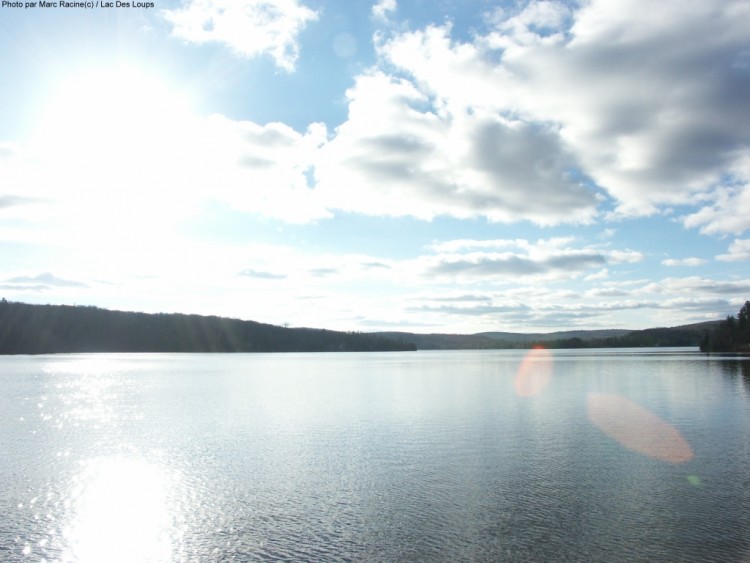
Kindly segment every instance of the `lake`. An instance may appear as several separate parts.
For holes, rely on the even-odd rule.
[[[429,351],[405,353],[299,354],[97,354],[0,357],[0,561],[235,561],[258,560],[321,561],[750,561],[750,359],[703,355],[687,349],[643,350]]]

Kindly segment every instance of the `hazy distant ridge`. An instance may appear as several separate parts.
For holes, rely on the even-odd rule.
[[[404,332],[378,332],[380,336],[412,342],[420,349],[490,349],[529,348],[535,345],[541,345],[552,348],[644,347],[683,346],[699,346],[706,334],[716,326],[719,321],[664,328],[653,328],[642,330],[611,329],[599,330],[576,330],[547,333],[530,333],[488,332],[469,335],[441,334],[419,334]]]
[[[490,332],[478,333],[478,336],[485,336],[493,339],[504,340],[510,342],[526,342],[541,341],[560,340],[572,338],[590,339],[613,338],[623,336],[634,331],[622,329],[607,329],[605,330],[576,330],[560,331],[549,333],[530,333]]]

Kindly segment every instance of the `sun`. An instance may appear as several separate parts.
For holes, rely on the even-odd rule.
[[[29,144],[34,166],[36,197],[50,203],[53,221],[49,221],[56,243],[86,256],[97,256],[100,261],[108,256],[124,264],[129,259],[141,268],[150,268],[164,261],[162,256],[174,241],[176,228],[190,213],[197,196],[190,175],[191,165],[199,160],[201,116],[194,114],[191,93],[170,84],[169,77],[139,64],[115,64],[104,66],[93,65],[70,72],[56,83],[32,130]]]
[[[63,78],[52,93],[47,108],[42,111],[35,138],[44,155],[52,157],[60,163],[68,162],[79,167],[84,160],[88,169],[139,157],[142,163],[149,160],[149,155],[172,148],[184,139],[183,130],[190,112],[186,94],[172,89],[163,78],[132,64],[121,64],[111,67],[94,67],[74,72]]]

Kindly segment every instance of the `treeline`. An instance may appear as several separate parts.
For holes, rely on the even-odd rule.
[[[378,333],[383,336],[414,342],[419,350],[456,349],[527,349],[538,347],[558,349],[581,348],[630,348],[653,347],[699,347],[704,337],[707,324],[687,325],[669,328],[654,328],[632,331],[626,331],[622,334],[610,335],[619,331],[606,330],[598,331],[581,331],[590,336],[571,336],[556,338],[552,335],[529,335],[504,333],[506,337],[494,336],[492,332],[472,335],[428,334],[421,334],[394,332]],[[603,336],[596,336],[600,332]]]
[[[702,352],[725,352],[750,353],[750,301],[746,301],[736,316],[728,316],[725,320],[720,322],[714,330],[706,333],[700,347]]]
[[[587,339],[575,338],[547,341],[533,344],[550,348],[630,348],[653,347],[691,347],[700,345],[704,337],[704,331],[688,328],[677,327],[673,328],[655,328],[633,331],[625,335],[616,337],[598,338]]]
[[[370,334],[305,328],[288,328],[250,321],[210,316],[175,314],[152,314],[114,311],[87,306],[35,305],[7,301],[3,298],[0,302],[0,354],[27,354],[93,352],[314,352],[410,351],[416,349],[415,344]]]
[[[467,350],[490,349],[502,349],[512,347],[510,343],[482,335],[476,334],[472,335],[454,334],[425,334],[402,332],[380,332],[376,334],[386,338],[414,342],[418,350]]]

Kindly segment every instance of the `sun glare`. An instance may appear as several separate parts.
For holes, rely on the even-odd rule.
[[[62,226],[58,242],[82,251],[86,256],[101,255],[137,256],[138,261],[158,262],[165,247],[169,247],[177,224],[190,212],[190,163],[195,161],[195,146],[200,118],[193,113],[190,93],[174,87],[167,78],[149,70],[147,65],[122,64],[118,66],[78,69],[57,82],[33,129],[30,143],[41,177],[36,196],[55,203]],[[153,248],[156,242],[161,250]]]
[[[84,161],[96,169],[98,163],[121,162],[126,158],[147,157],[156,150],[160,153],[179,143],[182,137],[181,130],[189,113],[189,106],[183,94],[172,91],[162,78],[134,66],[125,65],[106,69],[99,68],[73,73],[63,80],[53,94],[37,128],[36,143],[46,149],[45,156],[56,157],[56,161],[79,164]]]
[[[99,562],[172,561],[174,522],[169,496],[170,487],[174,486],[164,469],[139,458],[114,457],[90,460],[79,477],[73,492],[72,507],[76,513],[65,532],[70,551],[65,559],[87,562]]]

